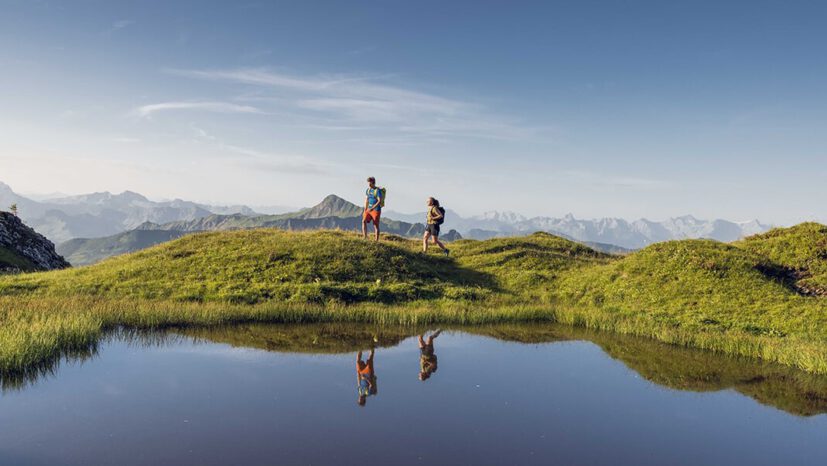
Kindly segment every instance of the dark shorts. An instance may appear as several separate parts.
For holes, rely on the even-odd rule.
[[[433,236],[438,236],[440,232],[440,225],[436,224],[427,224],[426,229],[426,231],[430,233]]]

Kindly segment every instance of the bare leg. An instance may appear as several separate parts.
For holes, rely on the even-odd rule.
[[[377,241],[378,242],[380,238],[380,224],[378,221],[374,221],[375,237],[375,241]]]
[[[433,238],[434,243],[438,245],[442,250],[446,250],[446,248],[442,242],[440,241],[439,240],[437,235],[434,235]]]
[[[367,239],[367,222],[363,217],[362,228],[363,238],[366,239]]]
[[[423,335],[421,335],[417,338],[419,339],[419,347],[422,348],[425,346],[425,342],[423,338]]]
[[[440,329],[435,332],[431,334],[428,338],[427,343],[429,346],[433,345],[433,343],[434,339],[440,335],[442,330]]]
[[[430,232],[426,230],[423,237],[423,252],[427,253],[428,249],[428,241],[430,237]]]

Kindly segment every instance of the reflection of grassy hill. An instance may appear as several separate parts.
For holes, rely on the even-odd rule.
[[[217,327],[199,327],[172,329],[175,333],[202,340],[228,344],[235,347],[255,348],[276,352],[331,354],[354,352],[368,349],[373,346],[382,347],[390,347],[398,345],[401,341],[413,334],[412,327],[388,327],[349,323],[330,323],[326,324],[286,324],[282,325],[262,324],[247,324]]]
[[[814,375],[772,363],[713,354],[695,349],[665,344],[654,340],[605,332],[596,332],[577,327],[557,325],[530,325],[508,324],[466,328],[462,330],[472,333],[490,336],[501,340],[525,343],[537,343],[579,340],[589,341],[599,346],[608,354],[653,383],[675,389],[705,392],[733,389],[760,402],[794,414],[808,416],[827,413],[827,376]]]

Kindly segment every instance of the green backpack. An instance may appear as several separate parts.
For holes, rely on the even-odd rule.
[[[369,195],[372,190],[374,191],[374,196],[379,196],[380,200],[380,207],[384,207],[385,205],[385,201],[386,193],[387,191],[385,187],[377,187],[372,189],[368,188],[365,195]]]
[[[380,196],[380,207],[384,207],[385,206],[386,194],[387,190],[385,187],[381,187],[379,188],[378,188]]]

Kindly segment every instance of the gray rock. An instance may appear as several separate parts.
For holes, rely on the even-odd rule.
[[[30,227],[26,226],[18,217],[8,212],[0,212],[0,247],[5,249],[29,262],[38,270],[50,270],[71,267],[68,262],[56,252],[54,244]]]

